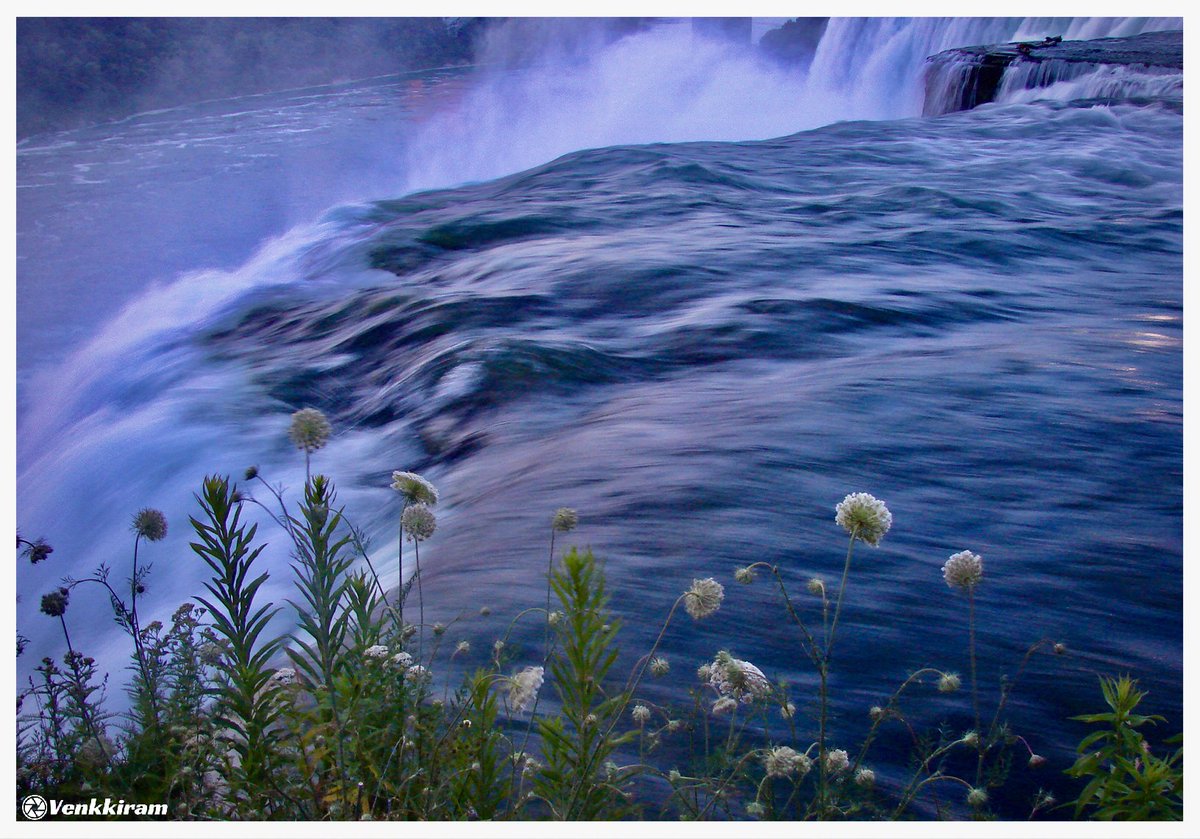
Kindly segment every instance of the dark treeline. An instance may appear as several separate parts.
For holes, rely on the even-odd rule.
[[[470,63],[488,22],[478,19],[409,18],[20,18],[17,22],[17,138],[48,130],[74,127],[125,116],[143,110],[201,100],[342,81],[435,66]]]

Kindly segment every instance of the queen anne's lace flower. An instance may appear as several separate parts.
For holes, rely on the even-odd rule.
[[[400,519],[404,530],[412,541],[421,541],[427,539],[432,535],[436,527],[436,519],[431,509],[425,503],[416,503],[406,507]]]
[[[136,533],[150,541],[158,541],[164,538],[167,532],[167,521],[165,515],[160,510],[149,508],[143,508],[134,516],[132,527]]]
[[[840,749],[828,751],[826,757],[826,768],[830,773],[835,774],[842,772],[849,768],[850,763],[847,751]]]
[[[661,657],[654,657],[649,663],[648,667],[651,673],[655,677],[661,677],[667,674],[671,668],[668,660]]]
[[[961,679],[956,673],[943,673],[938,682],[938,691],[945,693],[956,692],[961,686]]]
[[[400,471],[394,471],[392,475],[392,488],[403,496],[408,503],[421,503],[430,506],[436,505],[439,499],[438,491],[431,482],[416,473]]]
[[[544,681],[544,668],[540,666],[526,668],[510,679],[508,702],[511,709],[514,713],[520,713],[535,700],[538,692]]]
[[[412,666],[414,662],[413,657],[407,652],[401,651],[392,656],[392,662],[398,666],[406,669]]]
[[[944,565],[942,570],[947,585],[953,588],[972,589],[981,582],[983,573],[981,557],[969,551],[962,551],[951,556]]]
[[[875,547],[891,527],[892,517],[884,502],[867,493],[853,493],[846,496],[836,507],[836,522],[855,538]]]
[[[373,645],[364,650],[363,655],[365,658],[372,659],[378,659],[387,658],[389,651],[387,647],[383,645]]]
[[[798,772],[802,775],[808,772],[811,765],[807,757],[787,746],[780,746],[769,751],[764,758],[764,764],[768,777],[779,778],[794,777]]]
[[[558,509],[555,513],[552,522],[552,530],[559,532],[568,532],[574,529],[578,523],[578,515],[576,511],[572,509],[563,507]]]
[[[289,435],[293,443],[299,448],[309,452],[319,449],[325,445],[329,438],[332,430],[330,424],[323,413],[309,407],[293,413],[289,431]]]
[[[754,572],[748,567],[740,567],[735,569],[734,577],[737,582],[744,584],[750,584],[754,582],[755,576]]]
[[[645,704],[638,704],[631,710],[631,716],[638,725],[644,725],[651,719],[651,711]]]
[[[712,614],[719,609],[724,596],[724,587],[712,578],[694,579],[691,587],[685,594],[685,610],[695,619],[702,619]]]
[[[744,703],[769,695],[771,691],[770,683],[760,669],[749,662],[733,658],[727,651],[720,651],[710,666],[709,683],[723,696],[731,697]]]
[[[874,785],[875,779],[875,774],[873,770],[865,768],[860,768],[855,774],[855,782],[860,786],[868,788]]]

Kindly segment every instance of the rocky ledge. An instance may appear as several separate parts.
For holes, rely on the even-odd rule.
[[[1014,42],[1009,44],[958,48],[939,53],[927,59],[925,115],[933,115],[969,109],[995,100],[1006,74],[1020,68],[1022,87],[1041,87],[1094,70],[1102,66],[1144,69],[1151,73],[1183,72],[1183,33],[1179,31],[1163,31],[1134,36],[1072,41],[1065,41],[1054,35],[1039,41]]]

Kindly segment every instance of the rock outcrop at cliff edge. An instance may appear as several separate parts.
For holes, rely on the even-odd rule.
[[[1136,36],[1069,41],[1051,35],[1040,41],[1015,42],[1001,45],[962,47],[938,53],[928,59],[924,115],[935,115],[969,109],[995,100],[1005,75],[1019,69],[1028,71],[1020,78],[1023,87],[1041,87],[1106,66],[1145,69],[1149,72],[1183,72],[1183,31],[1166,31],[1140,34]]]

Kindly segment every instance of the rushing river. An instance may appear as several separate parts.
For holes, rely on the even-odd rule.
[[[36,608],[60,577],[108,564],[123,579],[133,547],[128,520],[143,505],[166,511],[169,537],[141,554],[155,565],[141,609],[162,619],[199,590],[204,568],[187,548],[192,496],[206,472],[239,475],[252,463],[296,497],[305,463],[285,437],[290,413],[308,405],[328,413],[336,433],[313,463],[335,479],[352,518],[373,536],[375,564],[394,585],[398,496],[388,487],[392,469],[421,471],[442,490],[437,533],[422,548],[426,613],[483,652],[519,610],[542,603],[550,515],[561,505],[578,509],[581,525],[568,539],[604,557],[629,664],[651,644],[674,599],[698,576],[726,584],[723,608],[702,624],[678,616],[663,639],[672,674],[645,691],[660,702],[682,699],[696,666],[727,647],[812,702],[814,679],[769,582],[735,585],[735,566],[776,562],[811,615],[803,584],[813,574],[837,582],[846,546],[832,509],[850,491],[884,498],[896,521],[879,548],[856,549],[835,663],[836,728],[850,743],[866,728],[866,711],[920,665],[966,672],[967,604],[940,577],[947,556],[971,548],[985,560],[978,609],[982,698],[991,702],[1028,645],[1045,636],[1067,644],[1069,656],[1036,656],[1009,705],[1015,727],[1061,771],[1083,729],[1067,717],[1097,709],[1096,672],[1134,674],[1175,731],[1182,716],[1182,98],[1096,101],[1078,83],[960,113],[920,118],[922,58],[947,47],[1061,33],[1076,38],[1180,27],[1176,21],[834,21],[807,74],[770,69],[673,27],[632,37],[561,66],[476,74],[450,71],[176,108],[94,128],[31,138],[18,145],[18,522],[25,537],[44,536],[56,549],[49,562],[18,566],[18,630],[32,639],[17,674],[64,650],[57,625]],[[79,645],[109,666],[115,701],[128,648],[97,592],[78,591],[66,617]],[[266,522],[272,598],[291,596],[282,535]],[[922,720],[967,723],[969,696],[930,698]],[[533,664],[536,620],[515,631]]]

